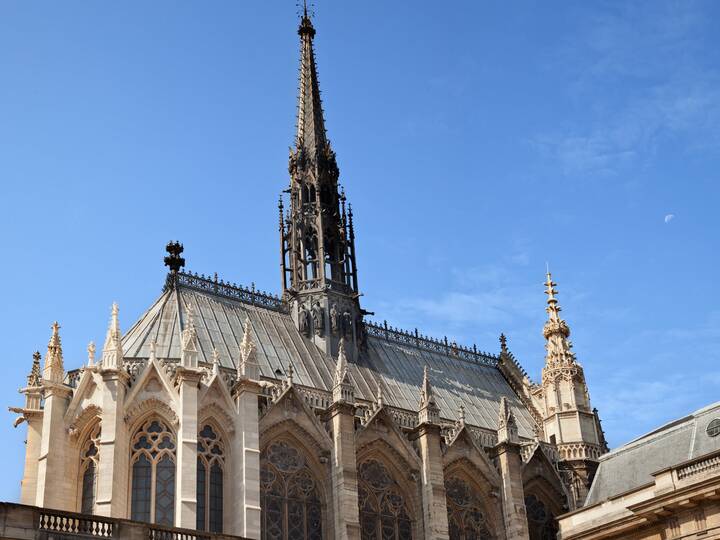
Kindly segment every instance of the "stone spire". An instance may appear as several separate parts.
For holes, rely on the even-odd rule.
[[[439,409],[429,379],[429,372],[427,364],[424,368],[422,385],[421,387],[419,409],[419,424],[428,423],[439,424]]]
[[[500,401],[499,407],[498,428],[498,442],[501,443],[507,442],[512,443],[518,443],[519,441],[517,425],[515,417],[510,408],[507,398],[503,396]]]
[[[194,324],[192,304],[185,304],[186,315],[185,322],[181,337],[182,345],[180,366],[187,368],[197,368],[198,364],[198,338],[196,329]]]
[[[63,357],[61,341],[59,334],[60,326],[57,321],[52,324],[52,334],[48,345],[43,372],[43,378],[55,383],[62,383],[64,376],[64,372]]]
[[[33,360],[31,370],[27,378],[27,387],[37,387],[41,386],[42,382],[42,378],[40,365],[41,355],[39,351],[36,351],[33,355]]]
[[[241,357],[238,366],[238,378],[259,379],[259,366],[256,359],[256,345],[252,337],[252,324],[249,316],[246,320],[242,341],[240,347],[240,353]]]
[[[316,33],[305,6],[298,31],[301,41],[301,59],[299,81],[299,95],[296,139],[295,143],[297,149],[302,149],[312,156],[329,148],[329,143],[327,139],[320,94],[313,42]]]
[[[333,392],[333,402],[341,402],[354,403],[354,393],[353,388],[349,378],[347,354],[344,339],[342,336],[339,343],[338,356],[335,370]]]
[[[543,330],[543,334],[546,340],[546,368],[576,365],[575,355],[572,351],[572,345],[569,339],[570,331],[569,327],[565,321],[561,319],[559,314],[561,310],[556,296],[557,292],[555,288],[557,284],[553,281],[550,273],[548,269],[545,283],[546,289],[545,294],[548,295],[546,312],[548,313],[548,320],[545,324]]]
[[[102,364],[102,369],[113,369],[117,370],[122,368],[124,360],[121,339],[122,337],[120,329],[118,316],[119,310],[117,302],[112,304],[111,317],[103,349]]]
[[[285,218],[280,220],[281,263],[283,295],[289,301],[291,314],[300,331],[330,357],[337,357],[340,338],[345,338],[346,353],[351,361],[356,357],[358,348],[364,341],[364,328],[359,300],[352,219],[344,213],[345,196],[340,191],[338,183],[339,171],[334,152],[327,137],[321,102],[313,42],[315,30],[306,9],[303,11],[298,32],[300,37],[300,65],[297,128],[295,143],[289,158],[290,188],[290,210]],[[284,206],[280,200],[279,211],[282,217]]]

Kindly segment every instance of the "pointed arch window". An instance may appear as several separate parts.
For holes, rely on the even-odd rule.
[[[398,484],[383,464],[375,460],[369,460],[361,464],[359,470],[358,489],[361,533],[362,540],[412,540],[412,523],[407,508],[407,504]]]
[[[85,443],[82,447],[80,456],[81,462],[80,466],[81,492],[81,513],[90,514],[94,513],[97,490],[97,477],[99,462],[99,454],[98,450],[101,431],[99,424],[94,427]]]
[[[137,430],[131,441],[131,519],[170,526],[174,526],[175,488],[175,479],[176,473],[175,460],[176,448],[175,435],[163,421],[155,419],[146,422]]]
[[[492,540],[493,536],[490,532],[482,502],[477,492],[464,479],[457,477],[449,477],[445,482],[449,532],[449,540]]]
[[[525,502],[529,533],[530,540],[555,540],[558,532],[558,528],[555,521],[555,517],[546,506],[542,500],[532,494],[525,497]]]
[[[261,457],[261,540],[322,540],[322,508],[318,484],[302,452],[288,442],[278,441],[270,445]]]
[[[223,442],[211,425],[204,425],[198,435],[197,482],[197,515],[196,529],[213,532],[222,532],[223,522],[223,478],[225,454]]]

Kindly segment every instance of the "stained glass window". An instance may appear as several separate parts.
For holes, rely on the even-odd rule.
[[[450,476],[445,482],[449,532],[450,540],[492,540],[492,536],[489,530],[481,499],[478,494],[467,482],[460,478]]]
[[[279,441],[270,445],[261,457],[261,505],[262,513],[261,532],[262,540],[322,540],[322,507],[316,480],[309,467],[303,454],[290,443]]]
[[[91,431],[90,435],[82,448],[80,469],[82,481],[81,486],[81,513],[93,514],[96,499],[97,481],[97,473],[99,461],[99,456],[98,449],[100,434],[100,427],[99,424]]]
[[[149,420],[138,429],[131,442],[131,518],[135,520],[156,523],[170,526],[174,525],[175,489],[175,477],[176,473],[175,460],[176,443],[174,433],[160,420]]]
[[[543,501],[531,494],[525,497],[525,502],[528,525],[530,536],[530,540],[555,540],[557,535],[558,529],[555,521],[555,517],[547,508]]]
[[[204,425],[198,436],[197,485],[197,529],[213,532],[222,532],[223,518],[223,483],[224,451],[222,442],[213,428],[209,425]]]
[[[361,532],[361,540],[412,540],[412,525],[404,498],[397,483],[383,464],[375,460],[370,460],[361,464],[359,468],[359,486],[358,490]]]

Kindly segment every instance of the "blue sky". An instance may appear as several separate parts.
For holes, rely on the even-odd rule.
[[[337,152],[342,181],[355,210],[362,304],[390,323],[497,352],[499,332],[508,334],[510,348],[536,380],[543,364],[544,276],[546,260],[559,284],[559,299],[610,443],[614,446],[718,399],[720,335],[718,228],[720,224],[720,47],[716,27],[720,6],[717,2],[453,2],[316,2],[316,48],[329,134]],[[22,404],[18,394],[35,350],[45,351],[52,321],[60,320],[67,368],[81,365],[89,339],[101,346],[112,301],[119,301],[122,327],[127,329],[160,292],[164,280],[163,249],[169,238],[184,241],[189,269],[276,292],[279,288],[276,200],[287,183],[287,154],[293,139],[298,55],[294,2],[32,2],[13,0],[0,3],[0,161],[3,300],[0,309],[5,406]],[[15,500],[19,493],[25,428],[12,429],[13,414],[2,413],[0,456],[7,472],[0,484],[0,500]]]

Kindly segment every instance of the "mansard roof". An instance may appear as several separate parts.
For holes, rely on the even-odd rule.
[[[218,350],[222,366],[235,369],[240,356],[240,347],[246,322],[250,318],[257,347],[257,359],[263,379],[282,379],[289,364],[293,364],[295,384],[328,392],[332,391],[335,360],[328,357],[299,331],[279,299],[270,295],[187,274],[179,274],[176,287],[167,289],[122,338],[125,359],[142,359],[150,357],[150,343],[156,342],[156,356],[161,359],[179,359],[181,352],[181,333],[187,317],[187,306],[192,306],[193,321],[199,338],[199,363],[212,366],[213,347]],[[455,421],[461,404],[465,407],[466,423],[481,428],[496,430],[498,404],[503,396],[507,398],[516,416],[521,437],[532,438],[534,422],[531,416],[498,369],[495,357],[379,326],[369,325],[367,348],[355,362],[349,362],[350,379],[356,389],[356,400],[373,402],[380,386],[387,405],[416,412],[426,364],[442,418]]]
[[[720,450],[720,436],[711,436],[707,433],[708,425],[715,419],[720,418],[720,401],[679,419],[675,420],[600,457],[600,463],[585,504],[588,506],[653,482],[653,474],[659,471],[715,451]]]

